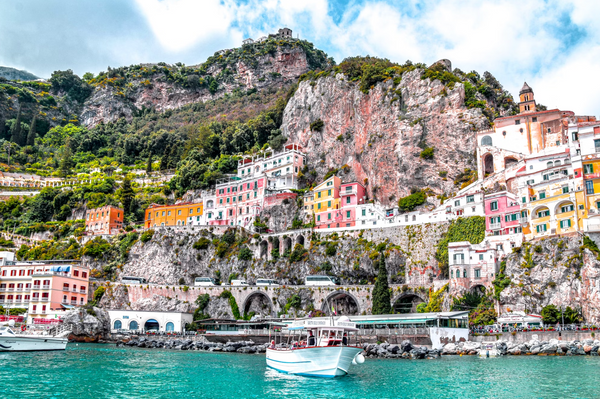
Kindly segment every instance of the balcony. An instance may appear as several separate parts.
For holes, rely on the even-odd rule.
[[[340,190],[340,194],[341,196],[348,195],[355,195],[357,194],[357,190],[354,186],[351,190]]]
[[[23,287],[18,287],[14,290],[16,291],[20,291],[18,292],[23,291]]]
[[[490,225],[490,229],[492,230],[496,230],[501,229],[501,223],[491,223]]]
[[[76,301],[71,301],[70,304],[74,306],[78,305],[77,304],[77,301],[75,300]]]
[[[81,291],[80,289],[80,294],[86,294],[86,290],[82,289]]]
[[[42,297],[40,300],[43,302],[48,302],[49,300],[49,298],[47,297]]]
[[[72,290],[73,293],[77,293],[78,292],[77,288],[73,287]]]
[[[6,291],[12,292],[16,290],[13,288],[6,288]]]
[[[600,178],[600,170],[599,172],[593,173],[584,173],[584,179],[596,179]]]
[[[33,289],[35,290],[39,290],[40,289],[40,285],[33,285]]]
[[[63,286],[63,291],[68,291],[71,289],[67,286]]]
[[[42,288],[44,290],[48,290],[50,289],[50,285],[43,285]]]

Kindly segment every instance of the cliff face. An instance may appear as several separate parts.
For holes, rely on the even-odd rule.
[[[205,80],[215,79],[219,81],[218,89],[211,91],[208,87],[169,80],[166,73],[156,73],[149,77],[140,74],[130,77],[126,87],[107,85],[98,85],[91,96],[84,104],[80,119],[81,123],[90,127],[102,122],[114,121],[122,117],[130,120],[136,111],[146,108],[162,111],[179,108],[188,104],[218,99],[237,90],[246,91],[252,89],[261,90],[282,87],[296,81],[298,77],[310,69],[307,54],[300,46],[291,48],[283,46],[270,53],[255,56],[250,60],[242,59],[232,64],[224,64],[214,63],[206,69],[206,74],[201,77]],[[193,70],[202,67],[198,65],[187,68]]]
[[[600,323],[600,288],[598,284],[600,276],[600,262],[592,252],[581,247],[583,241],[578,237],[571,238],[555,238],[523,245],[519,253],[510,255],[506,262],[506,270],[505,275],[511,279],[511,284],[503,290],[500,296],[500,302],[503,309],[521,310],[529,312],[540,313],[543,307],[552,304],[564,309],[569,306],[575,309],[580,309],[586,321],[590,323]]]
[[[487,126],[487,119],[478,108],[469,109],[464,104],[465,93],[463,84],[457,83],[451,91],[438,80],[421,79],[421,68],[403,74],[401,82],[396,85],[392,79],[379,83],[365,95],[355,83],[346,81],[344,74],[329,76],[312,81],[303,81],[285,109],[282,130],[289,141],[299,143],[308,155],[310,165],[314,165],[320,178],[329,170],[347,165],[351,168],[346,175],[342,175],[344,181],[367,182],[368,195],[384,204],[392,204],[399,197],[409,195],[411,187],[430,188],[437,193],[456,191],[452,179],[466,168],[475,169],[473,153],[475,146],[475,131]],[[420,154],[425,147],[434,147],[434,155],[432,160],[421,159]],[[311,131],[310,124],[319,119],[325,123],[321,131]],[[448,173],[446,180],[439,174],[444,171]]]

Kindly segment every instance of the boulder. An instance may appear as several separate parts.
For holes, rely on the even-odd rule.
[[[67,312],[63,318],[62,325],[72,332],[68,339],[80,342],[96,342],[101,339],[106,339],[110,333],[110,318],[108,314],[105,310],[95,307],[89,309],[81,308],[75,308]]]
[[[389,353],[396,354],[400,351],[400,347],[397,345],[390,345],[387,349]]]
[[[413,348],[413,347],[412,343],[408,340],[403,340],[400,346],[402,352],[410,352]]]
[[[585,354],[590,354],[590,353],[592,350],[592,346],[587,344],[585,344],[582,348]],[[590,344],[594,342],[592,340],[590,340],[588,341],[592,341]]]
[[[549,344],[544,345],[540,348],[539,353],[544,354],[552,354],[556,353],[557,349],[557,346],[554,344],[547,343]]]
[[[456,344],[452,343],[447,343],[443,348],[441,354],[444,355],[456,355],[458,351],[458,348]]]

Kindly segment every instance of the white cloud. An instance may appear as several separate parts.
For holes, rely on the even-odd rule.
[[[157,39],[165,49],[174,52],[179,52],[190,48],[201,42],[207,42],[217,37],[230,35],[241,36],[238,32],[230,30],[235,12],[229,5],[222,3],[218,0],[135,0]]]

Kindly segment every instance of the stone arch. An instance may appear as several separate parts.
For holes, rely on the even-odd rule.
[[[420,294],[412,292],[406,292],[399,295],[399,296],[392,300],[392,306],[394,313],[416,313],[416,308],[418,304],[428,302]]]
[[[259,248],[260,248],[259,256],[260,258],[264,258],[266,259],[268,255],[268,244],[267,240],[263,240],[260,244]]]
[[[515,157],[509,156],[510,157],[505,157],[504,161],[505,167],[506,168],[507,168],[519,162]]]
[[[296,238],[295,240],[296,244],[300,244],[301,245],[304,247],[305,243],[305,239],[303,235],[301,234],[299,234]]]
[[[321,305],[321,309],[325,314],[330,315],[332,307],[335,309],[338,315],[356,315],[360,314],[360,307],[359,302],[356,297],[347,291],[341,289],[329,293]]]
[[[570,200],[565,200],[560,202],[555,206],[554,210],[554,214],[559,214],[569,212],[571,212],[571,210],[564,212],[561,211],[561,208],[567,206],[572,206],[573,208],[573,212],[575,209],[575,204]]]
[[[251,311],[260,316],[271,316],[274,311],[273,303],[271,299],[265,292],[260,291],[256,291],[249,294],[246,298],[243,303],[242,310],[244,314],[249,314]]]
[[[483,137],[482,137],[481,141],[481,145],[484,146],[492,146],[493,144],[492,138],[488,135],[487,135]]]
[[[491,153],[487,153],[482,157],[483,169],[484,176],[490,174],[494,173],[494,161],[493,156]]]
[[[532,219],[536,219],[540,217],[538,217],[538,212],[545,210],[546,210],[550,211],[550,215],[552,215],[552,213],[550,209],[547,205],[540,205],[533,209],[531,216]]]
[[[145,321],[144,326],[144,330],[147,331],[151,330],[158,331],[160,330],[160,323],[155,319],[149,319]]]
[[[480,283],[475,283],[469,290],[471,293],[481,295],[485,295],[486,291],[487,291],[487,287]]]
[[[283,249],[282,253],[284,253],[288,250],[292,251],[292,241],[291,237],[288,236],[283,239]]]

